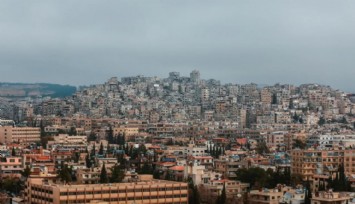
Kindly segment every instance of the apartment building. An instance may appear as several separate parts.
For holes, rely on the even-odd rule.
[[[22,158],[20,157],[8,157],[4,158],[1,158],[0,163],[0,177],[5,177],[9,176],[14,177],[21,177],[21,172],[22,172],[24,168],[23,167]]]
[[[291,151],[292,162],[291,163],[291,173],[298,173],[302,175],[305,180],[310,179],[308,180],[313,180],[313,176],[316,174],[331,175],[338,170],[339,165],[344,165],[346,174],[355,174],[355,159],[353,159],[355,154],[355,150],[328,149],[318,150],[313,149],[303,150],[296,149]]]
[[[341,204],[352,203],[351,200],[352,199],[349,193],[343,192],[321,191],[323,192],[318,192],[313,194],[311,200],[311,204]]]
[[[0,143],[24,143],[26,144],[40,142],[40,128],[32,127],[22,127],[4,126],[0,126]]]
[[[237,199],[238,201],[242,196],[242,195],[246,193],[249,187],[249,184],[240,182],[240,181],[223,179],[221,179],[216,180],[212,180],[209,182],[201,185],[199,188],[201,196],[201,201],[204,203],[215,203],[216,200],[218,196],[222,194],[222,191],[224,187],[226,187],[225,188],[227,203],[237,203]]]
[[[26,203],[57,204],[82,203],[89,203],[94,200],[101,201],[107,203],[131,204],[136,203],[173,203],[188,204],[188,188],[187,183],[159,180],[142,181],[133,183],[121,183],[99,184],[88,184],[84,185],[80,184],[68,184],[66,185],[57,183],[53,183],[47,180],[38,178],[29,178],[27,181],[27,187],[25,191],[25,198]]]
[[[305,196],[305,192],[301,189],[294,189],[291,187],[278,185],[277,188],[273,189],[268,189],[266,188],[258,190],[253,190],[249,192],[249,196],[248,201],[249,204],[269,204],[290,203],[304,203]]]

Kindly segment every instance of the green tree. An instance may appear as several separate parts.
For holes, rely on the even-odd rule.
[[[12,149],[12,153],[11,154],[12,156],[16,156],[16,151],[14,147]]]
[[[86,163],[86,167],[89,168],[93,167],[92,166],[91,158],[90,157],[88,153],[85,158]]]
[[[12,193],[17,194],[22,190],[24,186],[22,181],[18,178],[14,177],[7,177],[0,181],[0,183],[1,189]]]
[[[326,122],[327,121],[323,118],[325,117],[320,117],[318,123],[319,126],[323,126]]]
[[[292,147],[294,148],[305,149],[307,145],[306,144],[306,143],[299,139],[294,139],[293,142]]]
[[[98,153],[99,155],[103,155],[104,154],[104,150],[102,142],[100,144],[99,152]]]
[[[59,168],[58,177],[62,180],[60,181],[66,182],[70,182],[72,181],[71,170],[72,169],[69,169],[68,165],[65,164],[64,166],[64,162],[62,162],[61,165],[60,170]]]
[[[31,169],[27,164],[26,167],[22,172],[21,175],[24,177],[28,178],[30,176],[31,172]]]
[[[77,132],[75,127],[71,127],[68,132],[69,137],[70,136],[77,135]]]
[[[108,183],[107,170],[106,172],[105,164],[103,164],[100,175],[100,183]]]
[[[153,173],[152,168],[152,167],[148,162],[144,162],[143,166],[140,172],[138,173],[143,174],[152,174]]]
[[[277,97],[276,93],[273,93],[272,98],[272,104],[277,104]]]
[[[94,142],[93,147],[91,151],[90,156],[93,157],[96,155],[96,149],[95,144]]]
[[[348,122],[346,118],[345,117],[344,115],[340,121],[340,123],[347,124],[348,124]]]
[[[256,149],[257,153],[260,154],[270,153],[270,151],[268,147],[267,146],[265,141],[262,141],[258,142]]]
[[[87,140],[90,142],[91,141],[96,141],[97,137],[95,133],[93,132],[91,132],[90,135],[89,135]]]
[[[72,157],[74,162],[77,163],[79,162],[80,157],[80,153],[78,152],[74,152]]]
[[[227,199],[226,194],[226,188],[224,183],[223,187],[220,197],[219,202],[217,203],[221,204],[225,204]]]
[[[193,180],[190,176],[188,179],[189,196],[189,204],[199,204],[200,202],[200,197],[197,186],[195,185],[194,184]]]
[[[297,173],[292,173],[294,174],[291,174],[290,182],[292,186],[295,186],[299,184],[302,184],[303,180],[303,179],[302,175]]]
[[[310,186],[310,183],[307,179],[306,185],[305,200],[304,204],[310,204],[311,202],[312,194]]]
[[[113,144],[114,143],[114,139],[113,130],[111,126],[109,126],[109,130],[107,132],[107,139],[108,143]]]
[[[248,169],[244,168],[242,168],[238,169],[236,173],[237,175],[237,180],[247,183],[250,183],[250,188],[253,189],[257,189],[260,187],[270,187],[268,186],[267,186],[270,179],[269,174],[263,169],[259,167],[252,167]]]
[[[122,181],[124,177],[124,171],[120,166],[116,164],[112,169],[112,173],[110,179],[108,180],[112,183],[118,183]]]

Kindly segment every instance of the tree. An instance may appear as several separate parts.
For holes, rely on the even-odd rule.
[[[307,180],[306,185],[305,200],[304,204],[309,204],[311,203],[312,193],[310,188],[310,184],[309,180]]]
[[[290,181],[292,186],[295,186],[299,184],[302,184],[303,179],[302,175],[297,173],[295,173],[291,174],[291,176]]]
[[[77,132],[75,127],[71,127],[69,130],[68,135],[70,136],[77,135]]]
[[[58,173],[58,177],[64,182],[71,182],[72,180],[71,171],[72,170],[68,168],[68,165],[64,165],[64,161],[63,163],[62,161],[61,166]]]
[[[226,202],[227,197],[226,196],[226,190],[225,185],[224,183],[223,188],[220,196],[220,200],[219,204],[225,204]]]
[[[92,131],[88,137],[88,142],[92,141],[96,141],[97,137],[95,133],[93,132]]]
[[[267,146],[265,141],[262,141],[258,142],[256,149],[257,153],[259,154],[270,153],[270,151],[268,147]]]
[[[143,166],[140,172],[138,173],[143,174],[152,174],[153,173],[152,170],[152,166],[147,163],[149,162],[144,162]]]
[[[250,183],[250,187],[252,190],[254,186],[256,189],[260,187],[271,187],[273,188],[275,186],[268,186],[266,185],[270,184],[270,173],[268,173],[263,169],[259,167],[252,167],[248,169],[244,168],[241,168],[236,171],[237,176],[236,180],[239,180],[246,183]]]
[[[7,177],[0,181],[1,189],[12,193],[17,194],[23,189],[23,183],[19,178],[13,177]]]
[[[111,126],[109,126],[109,129],[107,133],[107,139],[108,143],[113,144],[114,142],[113,130]]]
[[[87,154],[85,158],[86,162],[86,166],[87,168],[91,168],[92,164],[91,159],[89,156],[89,154]]]
[[[93,147],[91,151],[90,156],[93,157],[96,155],[96,149],[95,144],[94,142]]]
[[[348,122],[346,118],[345,117],[344,115],[340,121],[340,123],[347,124],[348,124]]]
[[[200,202],[200,197],[199,192],[196,185],[195,186],[193,180],[190,176],[188,179],[188,183],[189,193],[190,191],[189,196],[189,204],[199,204]]]
[[[110,143],[108,143],[106,148],[106,152],[107,154],[111,154],[112,152],[112,150],[110,146]]]
[[[108,183],[108,179],[106,170],[105,165],[106,164],[103,164],[100,175],[100,183]]]
[[[336,176],[335,180],[332,180],[330,175],[330,181],[328,181],[328,184],[331,189],[332,187],[334,191],[350,191],[351,189],[350,183],[349,182],[345,175],[344,165],[340,165],[338,169],[338,172],[336,172]]]
[[[79,162],[80,157],[80,153],[78,152],[74,152],[72,157],[74,162],[77,163]]]
[[[31,168],[27,165],[25,169],[21,172],[22,176],[28,178],[30,176],[31,172]]]
[[[98,153],[99,155],[103,155],[104,154],[104,150],[102,142],[100,144],[99,152]]]
[[[124,177],[124,170],[122,170],[120,166],[116,164],[112,169],[112,173],[111,176],[109,180],[112,183],[117,183],[122,181]]]
[[[292,148],[293,146],[293,150],[294,148],[305,149],[307,145],[306,144],[306,143],[299,139],[294,139],[293,141]]]
[[[12,153],[11,154],[12,156],[16,156],[16,151],[14,147],[12,149]]]
[[[325,117],[320,117],[318,123],[319,126],[323,126],[326,122],[327,121],[323,118]]]

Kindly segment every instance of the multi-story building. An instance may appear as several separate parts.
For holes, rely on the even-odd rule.
[[[294,189],[291,187],[278,185],[278,187],[274,189],[267,189],[253,190],[249,192],[248,204],[270,204],[289,203],[293,203],[297,204],[304,203],[305,195],[304,191],[301,189]]]
[[[65,184],[53,183],[45,179],[33,178],[28,178],[25,193],[25,199],[26,203],[60,204],[67,203],[89,203],[95,200],[107,203],[122,203],[126,204],[141,203],[175,203],[188,204],[188,188],[187,183],[177,182],[162,180],[150,180],[131,183],[121,183],[99,184],[88,184],[84,185],[80,184]]]
[[[302,175],[304,180],[313,180],[313,176],[316,174],[322,174],[330,176],[337,171],[340,165],[344,165],[346,174],[351,174],[355,173],[355,169],[353,165],[355,161],[355,158],[353,162],[353,159],[355,154],[355,150],[342,150],[338,149],[324,150],[317,150],[313,149],[303,150],[296,149],[291,151],[292,162],[291,163],[291,173],[297,173]]]
[[[76,176],[78,183],[83,184],[95,184],[99,183],[101,170],[99,167],[95,167],[97,168],[92,168],[78,169],[76,172]]]
[[[1,158],[0,163],[0,176],[3,177],[11,176],[12,177],[20,177],[22,172],[24,168],[23,167],[22,158],[20,157],[7,157],[5,158]]]
[[[40,128],[32,127],[22,127],[4,126],[0,126],[0,143],[22,143],[26,144],[40,142]]]
[[[224,187],[225,187],[226,197],[227,203],[237,203],[239,199],[242,199],[243,195],[248,191],[249,185],[248,183],[244,183],[234,180],[219,179],[215,180],[211,180],[210,182],[203,184],[199,187],[200,192],[200,196],[203,203],[215,203],[217,197],[221,195]]]
[[[73,144],[77,143],[82,144],[87,144],[87,136],[80,136],[74,135],[76,136],[70,136],[66,134],[60,134],[57,136],[53,137],[56,144]]]
[[[230,179],[234,179],[237,177],[236,173],[238,169],[242,167],[242,162],[240,162],[240,157],[236,155],[235,156],[223,157],[222,157],[219,159],[214,160],[215,171],[224,175],[226,179],[227,178]]]
[[[350,197],[349,193],[343,192],[335,192],[329,191],[325,192],[323,191],[321,192],[317,192],[313,194],[311,200],[311,204],[345,204],[350,202],[351,204],[351,195]]]

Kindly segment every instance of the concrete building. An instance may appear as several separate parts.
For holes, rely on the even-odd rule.
[[[32,127],[22,127],[4,126],[0,126],[0,143],[24,143],[26,144],[40,142],[40,128]]]
[[[353,198],[351,198],[349,193],[343,192],[321,191],[323,192],[318,192],[312,195],[311,202],[311,204],[341,204],[352,203],[351,200]]]
[[[25,199],[26,203],[60,204],[67,203],[89,203],[94,200],[95,200],[107,203],[131,204],[136,203],[173,203],[188,204],[188,188],[187,183],[159,180],[142,181],[133,183],[122,183],[100,184],[88,184],[84,185],[78,184],[69,184],[65,185],[63,184],[53,183],[43,179],[33,178],[29,178],[27,181],[27,187],[25,191]]]
[[[8,157],[4,158],[1,158],[0,163],[0,177],[9,177],[7,176],[16,177],[21,177],[21,173],[23,170],[23,162],[21,157]]]
[[[239,203],[238,201],[240,200],[247,191],[249,187],[249,184],[240,182],[240,181],[223,179],[221,180],[217,179],[219,180],[212,180],[209,182],[205,184],[203,184],[199,187],[201,200],[204,203],[215,203],[217,197],[221,195],[222,193],[223,188],[225,185],[226,199],[226,203]]]
[[[258,190],[253,190],[249,192],[248,204],[274,204],[285,203],[300,204],[304,202],[305,194],[303,190],[301,189],[293,189],[292,187],[277,185],[279,186],[274,189],[268,189],[266,188]]]
[[[354,171],[355,169],[353,165],[355,161],[353,159],[355,154],[355,150],[341,150],[337,149],[325,150],[317,150],[313,149],[303,150],[296,149],[291,151],[291,159],[292,157],[291,166],[291,173],[298,173],[302,175],[305,180],[310,179],[308,180],[313,180],[313,176],[317,174],[325,175],[329,176],[336,172],[339,166],[340,165],[344,165],[345,171],[347,175],[355,173]]]

